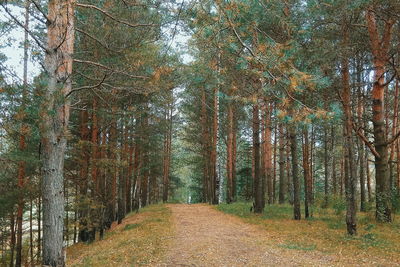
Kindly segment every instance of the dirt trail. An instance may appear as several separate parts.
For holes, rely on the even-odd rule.
[[[327,255],[317,251],[301,251],[285,249],[273,244],[268,238],[267,232],[255,225],[251,225],[244,222],[239,218],[220,212],[207,205],[180,205],[168,205],[172,212],[174,226],[176,235],[163,261],[157,266],[323,266],[344,265],[348,266],[349,262],[339,262],[337,257]]]

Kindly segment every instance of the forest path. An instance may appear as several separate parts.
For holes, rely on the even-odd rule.
[[[192,205],[184,204],[179,204],[175,205],[167,205],[172,212],[172,218],[175,230],[175,236],[162,262],[157,266],[325,266],[340,265],[336,257],[316,251],[300,251],[284,249],[279,247],[279,240],[274,243],[267,231],[256,225],[247,224],[237,217],[225,214],[205,204],[196,204]]]

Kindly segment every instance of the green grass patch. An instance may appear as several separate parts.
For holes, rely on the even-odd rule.
[[[130,266],[153,265],[159,261],[169,244],[170,237],[173,233],[171,218],[171,211],[164,205],[152,205],[140,210],[140,212],[128,214],[121,225],[114,227],[111,231],[107,231],[104,239],[88,244],[79,243],[68,248],[67,251],[67,265],[70,266],[100,267],[105,266]]]
[[[136,223],[132,223],[134,224],[127,224],[125,225],[123,230],[126,230],[124,231],[134,229],[140,226],[142,224]]]
[[[222,204],[216,207],[220,211],[240,217],[247,223],[259,225],[266,230],[266,235],[272,237],[269,239],[271,244],[276,246],[277,242],[279,247],[287,249],[309,251],[314,250],[333,255],[339,253],[353,261],[355,255],[366,255],[379,259],[391,258],[400,264],[400,223],[397,221],[389,224],[376,223],[374,216],[374,211],[362,212],[357,212],[357,230],[358,234],[354,237],[347,235],[345,217],[345,211],[342,199],[331,199],[327,208],[323,208],[317,202],[311,207],[312,217],[304,220],[304,211],[302,208],[302,219],[298,221],[293,220],[293,208],[290,204],[278,205],[267,205],[264,210],[263,214],[254,214],[249,210],[253,203],[247,202],[227,204]]]
[[[294,250],[311,251],[315,250],[316,249],[316,245],[314,244],[310,245],[295,243],[284,243],[286,244],[278,245],[279,247]]]

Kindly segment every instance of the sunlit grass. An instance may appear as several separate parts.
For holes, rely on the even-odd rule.
[[[99,241],[89,244],[79,243],[68,248],[67,253],[67,266],[133,266],[148,265],[157,262],[161,258],[171,239],[172,234],[171,214],[170,210],[164,205],[153,205],[143,209],[137,214],[135,213],[129,214],[122,224],[117,226],[107,233],[104,240]]]
[[[299,221],[293,221],[293,210],[292,206],[288,204],[280,205],[266,205],[263,214],[254,214],[249,210],[253,203],[240,202],[231,204],[222,204],[215,207],[219,210],[242,218],[245,222],[258,225],[267,230],[266,233],[270,238],[271,244],[281,248],[296,250],[303,250],[307,251],[316,250],[325,253],[339,255],[346,257],[362,256],[378,258],[400,262],[400,225],[397,221],[389,224],[382,224],[375,221],[373,211],[357,213],[358,221],[358,236],[348,236],[346,233],[345,212],[342,208],[332,205],[328,208],[324,209],[316,206],[312,208],[313,217]]]

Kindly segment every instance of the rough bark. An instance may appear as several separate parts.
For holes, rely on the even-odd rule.
[[[341,70],[342,76],[342,84],[343,88],[342,93],[342,99],[344,108],[345,118],[344,130],[345,138],[344,148],[345,158],[345,190],[347,207],[346,216],[347,231],[349,235],[354,235],[357,233],[356,214],[356,179],[355,170],[356,166],[354,160],[352,132],[351,111],[351,94],[349,80],[350,82],[349,67],[349,61],[346,55],[342,57],[342,66]],[[347,27],[343,25],[343,48],[348,48],[349,34]]]
[[[49,1],[48,8],[48,13],[47,34],[48,40],[45,61],[45,66],[48,77],[48,84],[43,95],[43,101],[41,107],[41,121],[40,130],[42,141],[41,152],[43,180],[42,185],[43,207],[43,265],[56,266],[64,266],[63,237],[64,200],[63,179],[64,157],[67,141],[66,136],[69,119],[70,107],[69,100],[65,97],[71,92],[72,59],[74,40],[74,0],[55,0]]]
[[[376,219],[381,222],[391,222],[391,196],[389,180],[390,181],[388,169],[388,148],[387,137],[385,131],[384,111],[385,77],[385,64],[388,59],[388,55],[392,34],[392,29],[395,21],[391,19],[386,20],[384,24],[384,31],[381,39],[380,36],[376,20],[376,14],[372,7],[369,7],[366,13],[366,19],[373,58],[374,76],[372,94],[372,110],[373,114],[372,118],[374,138],[374,146],[378,155],[375,155],[376,197]]]

